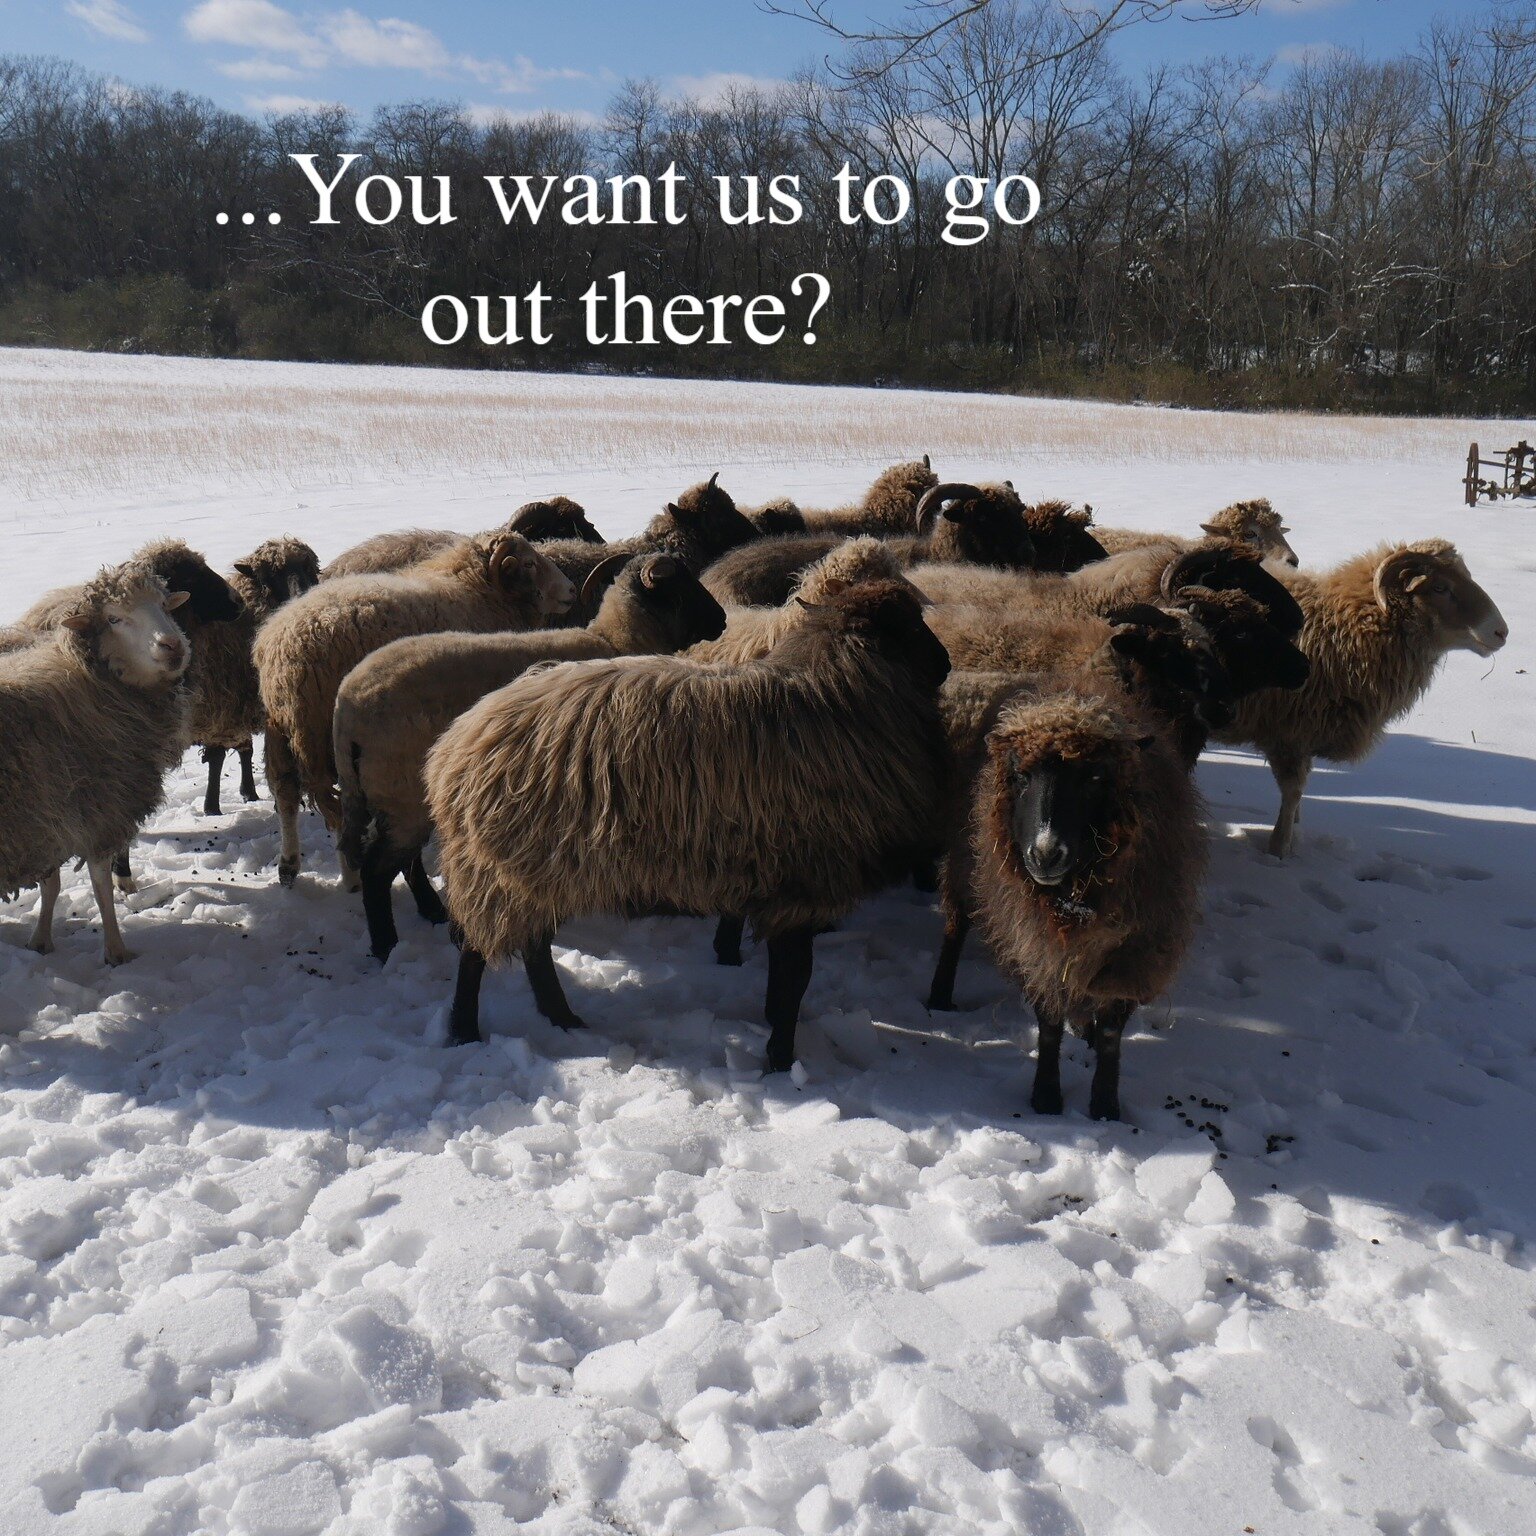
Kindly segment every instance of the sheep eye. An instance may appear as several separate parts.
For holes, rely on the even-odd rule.
[[[109,625],[116,626],[122,622],[120,615],[111,614],[113,615],[108,615],[108,621]]]
[[[1437,580],[1432,587],[1432,591],[1438,595],[1447,595],[1450,591],[1450,587],[1449,583],[1443,580]]]

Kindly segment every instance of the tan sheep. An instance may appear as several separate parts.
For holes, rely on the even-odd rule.
[[[258,631],[253,651],[266,723],[267,780],[277,802],[282,832],[279,880],[286,886],[295,882],[301,861],[297,818],[301,797],[307,795],[321,812],[334,835],[340,832],[341,818],[332,745],[332,718],[336,695],[343,679],[361,659],[394,639],[442,630],[486,632],[534,627],[540,620],[566,611],[576,599],[575,587],[538,550],[519,535],[497,532],[465,538],[407,572],[337,578],[323,583],[281,608]],[[353,874],[343,865],[343,879],[350,884]]]
[[[1421,697],[1446,653],[1463,648],[1488,657],[1505,645],[1509,628],[1490,597],[1472,578],[1453,545],[1440,539],[1374,549],[1324,574],[1275,568],[1306,617],[1297,643],[1311,664],[1307,682],[1297,691],[1262,690],[1243,701],[1231,726],[1217,734],[1221,740],[1253,745],[1265,754],[1282,794],[1280,807],[1268,851],[1282,858],[1291,852],[1302,794],[1315,757],[1354,763],[1369,753],[1389,725]]]
[[[1231,503],[1200,525],[1205,534],[1249,547],[1257,551],[1261,559],[1281,561],[1294,567],[1300,563],[1286,536],[1289,531],[1267,498],[1257,498]],[[1094,531],[1100,543],[1110,555],[1146,548],[1158,549],[1170,558],[1197,545],[1201,541],[1176,535],[1121,528],[1098,528]]]

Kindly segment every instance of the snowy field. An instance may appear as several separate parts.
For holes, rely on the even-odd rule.
[[[315,818],[305,817],[307,873],[292,893],[276,886],[277,829],[269,802],[201,817],[201,768],[190,755],[134,854],[143,887],[123,921],[134,962],[104,970],[83,874],[67,875],[57,954],[24,950],[34,899],[0,905],[0,1525],[7,1536],[489,1536],[493,1533],[1022,1533],[1045,1536],[1517,1536],[1536,1529],[1536,1038],[1536,511],[1462,507],[1458,480],[1469,437],[1502,448],[1532,424],[1272,418],[889,392],[0,353],[0,509],[7,620],[43,590],[175,530],[223,566],[269,535],[295,532],[328,557],[363,534],[408,524],[485,527],[537,493],[570,492],[614,535],[714,468],[740,500],[844,498],[892,459],[929,451],[944,478],[1010,475],[1025,493],[1088,499],[1102,522],[1185,529],[1235,497],[1272,497],[1305,564],[1324,564],[1388,537],[1452,536],[1513,627],[1495,663],[1462,652],[1366,765],[1314,775],[1295,859],[1281,866],[1261,850],[1277,795],[1262,762],[1226,751],[1201,763],[1214,849],[1203,930],[1172,998],[1140,1015],[1125,1052],[1124,1125],[1089,1123],[1085,1048],[1069,1043],[1062,1119],[1027,1112],[1032,1030],[1016,997],[973,945],[951,1017],[922,1008],[938,926],[928,897],[892,892],[819,941],[794,1078],[761,1078],[763,957],[717,969],[703,921],[573,923],[555,950],[590,1033],[565,1037],[539,1019],[520,974],[487,979],[484,1046],[450,1052],[434,1044],[455,956],[400,900],[402,944],[380,969]]]

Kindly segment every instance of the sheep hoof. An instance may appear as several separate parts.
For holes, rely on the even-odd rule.
[[[935,993],[930,993],[925,1005],[929,1011],[946,1012],[958,1011],[952,995]]]
[[[285,888],[292,888],[296,882],[300,867],[298,858],[281,858],[278,867],[278,879],[281,886]]]
[[[1282,860],[1290,856],[1292,845],[1292,839],[1289,834],[1284,834],[1277,829],[1272,833],[1268,843],[1268,853]]]
[[[205,799],[203,810],[203,815],[213,817],[222,815],[222,810],[219,800],[215,798]]]
[[[258,791],[253,787],[249,788],[242,788],[241,792],[241,796],[244,801],[248,803],[253,803],[259,801],[261,797]]]
[[[562,1030],[569,1031],[587,1028],[586,1021],[572,1012],[560,1016],[551,1018],[550,1022]]]
[[[1121,1117],[1118,1094],[1100,1099],[1093,1099],[1090,1104],[1090,1117],[1095,1120],[1106,1121],[1119,1121]]]
[[[1037,1088],[1033,1092],[1031,1098],[1031,1109],[1035,1114],[1056,1116],[1063,1112],[1063,1098],[1060,1088]]]
[[[792,1050],[787,1052],[777,1052],[770,1044],[766,1056],[765,1075],[772,1075],[790,1071],[794,1064],[794,1055]]]
[[[743,965],[743,958],[740,948],[717,947],[715,951],[717,965],[739,967]]]
[[[118,893],[124,896],[136,894],[138,890],[137,879],[130,875],[128,876],[114,876],[114,883]]]
[[[104,951],[103,959],[105,964],[110,967],[115,967],[129,962],[136,958],[135,953],[123,947],[119,947],[115,950],[109,948]]]
[[[31,940],[25,945],[28,949],[40,955],[45,955],[53,953],[55,947],[51,940]]]

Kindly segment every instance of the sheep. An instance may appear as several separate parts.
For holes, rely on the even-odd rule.
[[[904,566],[927,561],[948,561],[1014,568],[1032,568],[1036,556],[1022,504],[1012,486],[950,483],[934,486],[924,493],[914,515],[915,532],[888,541]],[[718,560],[704,572],[704,583],[725,606],[778,606],[787,601],[798,573],[842,543],[844,535],[831,533],[769,537]]]
[[[894,464],[878,476],[857,504],[830,509],[804,511],[785,497],[748,514],[766,534],[805,533],[850,537],[865,534],[894,536],[906,533],[911,528],[919,500],[938,480],[926,453],[921,460]]]
[[[1218,512],[1200,526],[1205,534],[1254,549],[1262,559],[1280,561],[1295,567],[1300,563],[1286,536],[1289,532],[1267,498],[1258,498],[1234,503]],[[1170,558],[1193,547],[1198,542],[1178,536],[1123,528],[1100,528],[1096,530],[1098,541],[1109,554],[1117,554],[1133,549],[1156,548]]]
[[[1024,506],[1024,516],[1035,550],[1035,569],[1042,572],[1068,573],[1105,558],[1108,552],[1091,529],[1092,507],[1075,509],[1062,500],[1049,500]]]
[[[767,1068],[776,1072],[792,1065],[799,1006],[810,977],[814,934],[912,867],[912,827],[927,827],[938,809],[945,759],[936,695],[950,664],[910,591],[876,581],[834,593],[758,660],[734,667],[652,656],[563,665],[530,674],[482,700],[451,725],[428,756],[426,781],[452,916],[463,938],[450,1030],[455,1043],[478,1040],[478,990],[485,966],[521,953],[541,1013],[567,1028],[580,1023],[562,992],[549,944],[561,921],[582,913],[667,906],[697,913],[745,912],[769,944]]]
[[[479,699],[541,662],[672,652],[719,635],[726,621],[723,611],[673,555],[653,554],[630,560],[607,591],[595,618],[584,628],[500,634],[436,633],[397,640],[366,656],[343,680],[335,701],[333,733],[343,821],[340,849],[361,874],[363,903],[374,956],[386,960],[397,939],[391,908],[390,884],[403,869],[423,917],[442,922],[442,907],[420,861],[432,830],[421,778],[427,751],[452,720]],[[600,583],[611,574],[599,566],[588,580]]]
[[[448,530],[407,529],[373,536],[339,554],[323,569],[322,578],[327,580],[344,576],[396,572],[408,569],[451,546],[464,536]],[[557,495],[550,499],[526,503],[509,518],[500,531],[518,533],[531,542],[573,539],[580,542],[603,544],[603,537],[587,518],[584,509],[571,499]]]
[[[689,647],[685,655],[695,661],[741,663],[766,655],[784,634],[805,618],[805,604],[815,605],[857,583],[874,580],[895,581],[916,592],[903,578],[899,562],[886,541],[867,535],[843,541],[799,575],[793,600],[777,607],[743,607],[726,610],[724,631],[716,638],[702,640]]]
[[[1281,792],[1280,808],[1267,847],[1282,859],[1291,853],[1302,794],[1315,757],[1354,763],[1370,753],[1391,722],[1406,712],[1427,688],[1446,653],[1463,648],[1490,657],[1506,643],[1509,627],[1487,593],[1473,580],[1453,544],[1433,539],[1414,543],[1380,546],[1324,573],[1281,570],[1280,578],[1306,617],[1297,642],[1312,667],[1306,684],[1294,693],[1256,692],[1241,704],[1231,725],[1217,735],[1225,742],[1252,745],[1265,755]]]
[[[52,950],[53,914],[60,888],[60,865],[72,858],[85,859],[100,916],[106,965],[118,965],[130,958],[118,924],[112,891],[111,861],[161,801],[164,773],[181,757],[187,700],[183,679],[189,656],[188,640],[169,614],[189,601],[184,591],[168,592],[162,581],[135,563],[102,572],[82,588],[72,607],[58,614],[54,630],[0,656],[0,889],[11,893],[35,883],[41,885],[41,902],[29,947],[44,955]]]
[[[1036,1013],[1039,1036],[1031,1107],[1038,1114],[1060,1114],[1062,1106],[1058,1052],[1068,1022],[1089,1035],[1096,1055],[1089,1110],[1096,1119],[1118,1119],[1121,1035],[1136,1007],[1159,996],[1173,980],[1194,933],[1205,859],[1198,793],[1166,734],[1118,690],[1100,691],[1069,681],[1008,702],[988,732],[967,800],[968,812],[951,842],[945,873],[946,949],[973,912],[998,966],[1024,990]]]
[[[671,553],[695,576],[729,550],[762,537],[758,528],[739,510],[728,492],[718,486],[718,471],[707,480],[690,487],[658,514],[641,534],[598,547],[571,540],[554,541],[541,546],[541,552],[583,591],[587,590],[587,579],[600,563],[610,573],[622,568],[622,562],[607,564],[608,556],[621,554],[628,557],[646,553]],[[573,609],[568,622],[585,623],[597,609],[584,602]],[[590,590],[592,604],[601,601],[602,585]]]
[[[532,628],[540,618],[564,612],[575,601],[575,587],[538,550],[519,535],[495,532],[463,539],[407,572],[334,578],[295,598],[266,620],[257,633],[253,651],[266,723],[266,775],[278,807],[282,838],[278,875],[281,885],[292,886],[299,871],[298,811],[301,795],[308,794],[335,836],[341,821],[332,748],[332,717],[337,690],[352,666],[391,640],[441,630],[489,631]],[[350,885],[353,873],[343,864],[343,881]]]
[[[220,643],[219,631],[238,619],[242,611],[241,598],[228,581],[212,570],[205,558],[176,537],[153,541],[136,552],[123,567],[143,571],[164,583],[168,590],[188,592],[188,601],[178,608],[175,622],[190,641],[194,658],[200,649]],[[76,611],[86,589],[82,583],[51,591],[31,606],[16,625],[43,634],[53,631],[64,618]],[[113,875],[118,889],[126,895],[136,890],[126,843],[113,857]]]
[[[280,606],[315,586],[320,579],[318,558],[309,545],[292,537],[267,540],[244,558],[235,562],[228,583],[242,603],[242,614],[235,621],[209,626],[196,636],[186,681],[191,699],[188,723],[189,742],[200,745],[207,768],[204,815],[220,815],[220,775],[227,750],[236,750],[241,766],[240,794],[247,803],[259,798],[254,781],[252,739],[264,726],[251,649],[258,626]]]

